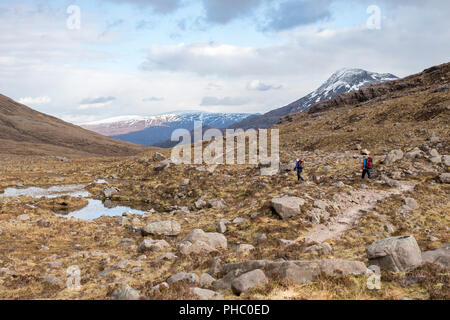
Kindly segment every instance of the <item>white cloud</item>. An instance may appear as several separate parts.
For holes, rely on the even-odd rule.
[[[251,80],[247,85],[247,89],[249,90],[264,91],[273,90],[277,90],[282,88],[282,85],[278,85],[268,84],[264,83],[259,80]]]

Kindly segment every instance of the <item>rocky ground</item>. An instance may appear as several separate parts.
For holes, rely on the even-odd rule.
[[[450,90],[431,87],[407,95],[355,106],[349,105],[323,112],[288,116],[275,127],[280,129],[281,170],[270,176],[261,175],[259,166],[249,165],[176,165],[165,159],[170,151],[157,154],[150,152],[127,158],[93,158],[77,159],[42,157],[1,157],[0,162],[0,193],[8,187],[49,186],[83,184],[93,198],[142,210],[145,214],[126,212],[116,217],[103,217],[88,221],[53,214],[62,211],[67,214],[86,205],[86,198],[64,196],[51,199],[28,197],[0,197],[0,298],[5,299],[396,299],[450,299],[449,267],[450,157],[449,146]],[[361,180],[362,154],[369,152],[374,158],[373,180]],[[297,182],[292,161],[299,156],[305,161],[304,182]],[[375,285],[378,273],[381,278],[380,286]]]

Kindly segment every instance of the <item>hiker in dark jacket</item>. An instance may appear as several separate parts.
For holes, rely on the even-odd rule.
[[[369,179],[371,178],[371,170],[373,166],[373,161],[371,157],[369,156],[365,156],[363,160],[362,170],[362,180],[363,178],[364,180],[366,173]]]
[[[294,170],[297,170],[298,181],[302,180],[303,182],[304,180],[301,176],[301,174],[303,170],[304,166],[304,162],[302,160],[298,159],[297,158],[296,163]]]

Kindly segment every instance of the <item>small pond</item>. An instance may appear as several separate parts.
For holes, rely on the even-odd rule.
[[[127,206],[118,205],[112,201],[103,201],[95,199],[89,199],[90,193],[86,190],[84,185],[67,185],[63,186],[54,186],[47,188],[36,187],[18,188],[9,188],[5,189],[4,193],[0,194],[0,197],[11,197],[28,196],[36,198],[46,197],[47,198],[54,198],[63,196],[82,197],[87,198],[89,204],[82,209],[71,212],[68,214],[55,214],[55,215],[68,218],[72,217],[84,220],[90,220],[98,218],[102,216],[120,216],[125,212],[130,211],[137,214],[144,214],[146,211],[137,210]]]

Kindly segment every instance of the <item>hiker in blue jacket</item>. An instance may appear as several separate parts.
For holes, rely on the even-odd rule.
[[[371,157],[369,156],[364,156],[362,168],[362,180],[363,178],[364,180],[366,173],[369,179],[371,178],[371,170],[373,167],[373,161]]]
[[[302,180],[303,182],[304,180],[301,176],[301,174],[303,170],[304,166],[304,162],[302,160],[298,159],[297,158],[296,163],[294,170],[297,170],[298,181]]]

